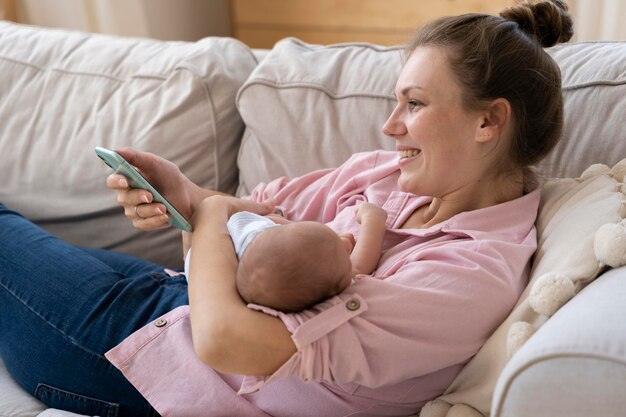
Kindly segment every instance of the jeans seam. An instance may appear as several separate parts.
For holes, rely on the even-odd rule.
[[[43,316],[36,311],[27,303],[23,300],[16,294],[9,289],[4,283],[0,282],[0,286],[9,294],[24,306],[30,311],[44,323],[58,333],[62,335],[62,337],[70,342],[75,346],[87,353],[94,356],[98,359],[107,363],[110,363],[105,357],[104,355],[92,351],[83,346],[67,334],[44,318]]]

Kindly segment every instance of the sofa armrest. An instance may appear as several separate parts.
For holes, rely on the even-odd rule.
[[[626,410],[626,397],[624,393],[626,381],[626,333],[623,329],[626,318],[626,266],[605,273],[584,289],[577,296],[564,306],[532,336],[510,361],[498,379],[492,403],[492,417],[541,416],[552,417],[615,416]]]

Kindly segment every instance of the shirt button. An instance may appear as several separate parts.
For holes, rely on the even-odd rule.
[[[167,324],[167,320],[163,319],[160,319],[156,321],[155,324],[156,327],[162,327],[166,325]]]
[[[349,299],[346,303],[346,308],[351,311],[354,311],[359,309],[360,307],[360,303],[358,299],[351,298],[353,299]]]

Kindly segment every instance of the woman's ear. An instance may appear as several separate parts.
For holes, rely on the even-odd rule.
[[[490,103],[489,105],[482,113],[480,124],[477,128],[476,135],[476,141],[480,143],[485,143],[500,138],[503,133],[507,130],[511,119],[511,106],[508,100],[502,98],[498,98]]]

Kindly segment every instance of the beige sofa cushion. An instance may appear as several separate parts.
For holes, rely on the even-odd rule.
[[[385,48],[363,44],[342,44],[327,46],[309,45],[295,39],[286,39],[276,45],[254,71],[238,95],[237,105],[247,127],[239,154],[240,182],[239,194],[246,194],[256,183],[282,176],[293,177],[321,167],[337,166],[355,152],[373,149],[394,149],[395,143],[381,133],[382,126],[395,105],[393,89],[403,61],[402,47]],[[548,50],[562,68],[565,109],[565,123],[563,139],[552,154],[538,166],[546,177],[576,177],[589,165],[600,162],[612,165],[626,156],[626,131],[623,127],[626,110],[626,42],[589,42],[559,45]]]
[[[112,148],[130,146],[156,153],[178,164],[185,174],[202,186],[229,192],[235,192],[237,181],[236,158],[243,126],[235,106],[235,94],[257,63],[249,48],[234,39],[210,38],[191,43],[124,38],[30,27],[0,22],[0,156],[0,201],[68,241],[81,245],[102,247],[145,256],[171,266],[181,266],[179,234],[176,230],[148,233],[134,230],[115,201],[115,194],[105,188],[105,178],[110,171],[95,155],[93,148],[97,146]]]
[[[267,181],[280,176],[294,177],[319,168],[337,166],[355,152],[384,148],[395,149],[395,142],[382,134],[382,126],[395,105],[394,86],[402,65],[403,47],[382,47],[365,44],[344,44],[329,46],[309,45],[295,39],[287,39],[278,43],[260,63],[238,94],[237,105],[247,127],[243,139],[239,155],[240,181],[239,195],[247,194],[259,181]]]
[[[611,166],[626,157],[626,131],[625,127],[626,115],[626,42],[583,42],[572,44],[561,44],[547,50],[560,66],[562,71],[565,120],[563,138],[552,153],[540,165],[542,172],[548,177],[577,177],[592,163],[603,163]]]

